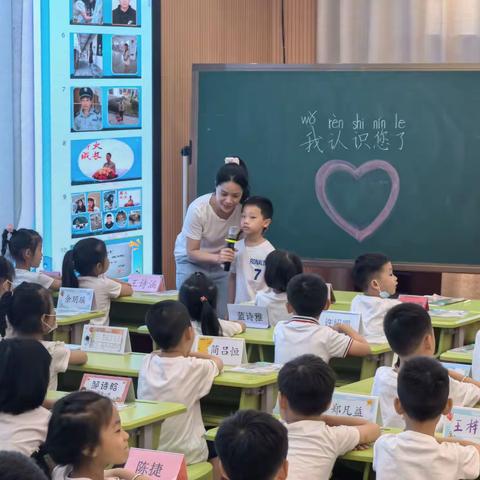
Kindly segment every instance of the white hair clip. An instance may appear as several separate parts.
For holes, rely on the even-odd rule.
[[[240,165],[240,159],[237,157],[225,157],[225,164],[229,164],[232,163],[238,165]]]

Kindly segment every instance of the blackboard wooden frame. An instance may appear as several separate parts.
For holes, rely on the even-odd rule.
[[[292,64],[288,65],[280,64],[192,64],[191,131],[192,156],[188,174],[188,202],[190,203],[197,196],[197,184],[198,132],[199,90],[199,76],[201,72],[224,71],[238,72],[243,71],[261,72],[288,71],[300,71],[304,72],[315,71],[480,71],[480,64],[390,64]],[[399,271],[417,272],[458,273],[471,273],[476,274],[480,273],[480,265],[425,263],[398,262],[394,264],[395,269]],[[354,260],[315,259],[309,258],[303,260],[309,267],[338,268],[350,269]]]

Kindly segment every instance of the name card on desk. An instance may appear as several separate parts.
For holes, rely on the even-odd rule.
[[[371,396],[338,392],[334,392],[330,408],[327,412],[327,415],[364,418],[363,419],[373,422],[377,422],[379,399],[375,396]]]
[[[80,390],[85,390],[92,391],[109,398],[113,401],[118,403],[133,402],[135,399],[132,380],[131,378],[100,375],[86,373],[83,375],[79,391]]]
[[[224,337],[197,336],[194,343],[193,351],[210,354],[221,358],[225,365],[234,366],[238,366],[247,362],[246,354],[245,341],[244,339],[239,339]]]
[[[61,287],[59,292],[58,301],[56,309],[56,313],[60,316],[65,315],[71,315],[81,313],[87,313],[91,311],[94,293],[94,289],[72,288]]]
[[[131,344],[128,329],[123,327],[112,327],[89,325],[84,325],[81,346],[82,350],[88,352],[96,352],[105,353],[122,354],[131,352]]]
[[[246,326],[250,328],[269,328],[269,323],[267,307],[243,304],[227,304],[228,310],[229,320],[245,322]]]
[[[188,480],[186,464],[185,459],[183,454],[163,452],[160,451],[134,448],[130,448],[128,459],[124,468],[131,471],[135,474],[140,474],[148,476],[153,480]]]
[[[465,376],[470,376],[471,374],[471,367],[473,367],[469,364],[456,363],[448,362],[441,362],[441,363],[446,369],[455,371]]]
[[[128,282],[132,287],[134,291],[150,293],[154,293],[158,292],[165,291],[165,283],[163,275],[151,275],[135,274],[131,274],[128,278]]]
[[[413,303],[417,304],[421,306],[426,310],[430,310],[429,309],[428,299],[424,296],[416,295],[399,295],[398,299],[400,302],[407,303]]]
[[[445,420],[443,434],[444,437],[450,437],[477,442],[480,443],[480,409],[454,406],[452,409],[451,413],[443,417]]]
[[[356,313],[343,311],[330,310],[326,310],[321,313],[319,320],[320,325],[333,327],[338,324],[344,324],[348,325],[358,332],[360,327],[361,315],[360,313]]]

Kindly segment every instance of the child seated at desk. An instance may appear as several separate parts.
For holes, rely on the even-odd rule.
[[[203,272],[195,272],[182,284],[179,293],[179,301],[186,306],[190,315],[194,330],[197,335],[222,336],[230,337],[245,331],[246,327],[243,322],[231,321],[219,319],[216,312],[217,296],[218,292],[217,287],[210,278],[206,276]]]
[[[77,242],[72,249],[67,252],[64,257],[62,267],[62,284],[64,287],[79,288],[88,288],[94,290],[94,297],[92,307],[95,310],[105,312],[105,316],[90,320],[91,324],[109,326],[109,314],[111,303],[111,299],[126,296],[130,296],[134,293],[130,284],[116,279],[111,279],[105,275],[108,270],[110,265],[105,242],[95,238],[86,238]]]
[[[242,204],[241,227],[244,237],[235,244],[235,259],[232,263],[229,281],[229,302],[235,304],[254,301],[257,293],[267,289],[264,277],[265,269],[265,260],[268,254],[274,250],[273,246],[263,235],[271,224],[273,213],[273,206],[270,200],[264,197],[256,196],[251,196]]]
[[[426,357],[416,357],[404,362],[398,376],[398,398],[395,398],[394,405],[397,414],[403,416],[407,429],[402,433],[382,435],[375,443],[373,465],[377,480],[407,480],[440,479],[444,480],[475,479],[480,475],[480,445],[471,442],[452,439],[435,439],[435,430],[441,416],[449,413],[453,403],[449,395],[450,380],[447,371],[437,360]]]
[[[42,406],[46,396],[49,378],[49,370],[51,358],[48,352],[39,342],[29,339],[12,338],[0,341],[0,450],[16,451],[25,455],[30,456],[37,451],[47,435],[47,427],[50,416],[50,412]]]
[[[433,357],[435,350],[435,338],[430,316],[426,310],[419,305],[411,303],[403,303],[392,308],[384,318],[384,329],[390,347],[399,357],[397,364],[393,367],[384,366],[377,369],[374,380],[371,394],[379,397],[380,410],[382,418],[383,426],[388,427],[404,428],[405,424],[403,419],[394,408],[394,400],[397,396],[397,385],[398,373],[405,361],[416,356],[426,356]],[[472,379],[452,370],[448,370],[450,381],[449,385],[450,391],[449,397],[453,400],[453,405],[472,407],[480,401],[480,384]]]
[[[0,299],[0,336],[5,337],[9,325],[11,332],[11,336],[34,339],[42,343],[52,357],[50,368],[50,381],[48,386],[49,390],[57,390],[58,374],[66,371],[69,365],[77,365],[86,363],[88,358],[85,352],[78,350],[71,350],[66,347],[64,342],[43,340],[44,336],[50,334],[57,327],[55,310],[50,292],[39,284],[23,282],[12,292],[5,293]]]
[[[397,278],[393,273],[392,265],[389,259],[385,255],[376,253],[368,253],[358,257],[355,261],[352,274],[355,286],[364,292],[354,297],[351,304],[351,310],[352,312],[361,314],[361,332],[370,343],[382,343],[386,342],[383,330],[383,319],[388,310],[394,306],[400,303],[398,300],[389,298],[396,293],[397,282]]]
[[[328,479],[338,456],[342,455],[360,445],[375,441],[381,435],[379,426],[364,419],[325,415],[331,403],[335,385],[335,373],[320,357],[313,355],[303,355],[283,365],[278,377],[280,414],[287,427],[289,444],[288,458],[289,466],[288,480],[321,479]]]
[[[287,457],[288,445],[287,431],[283,425],[271,415],[264,412],[252,410],[243,410],[236,413],[222,422],[215,439],[215,446],[219,456],[222,479],[229,480],[283,480],[287,479],[288,467]]]
[[[291,319],[279,322],[274,329],[275,357],[275,363],[283,364],[305,353],[310,353],[320,357],[327,363],[332,357],[359,356],[365,356],[371,353],[370,347],[364,338],[349,326],[344,324],[337,324],[334,328],[319,325],[319,317],[322,311],[329,308],[328,293],[328,287],[319,275],[311,274],[299,274],[292,278],[288,284],[287,290],[288,306],[293,313]]]
[[[286,292],[288,283],[292,277],[303,272],[303,266],[301,260],[296,254],[282,250],[275,250],[268,254],[265,261],[265,281],[269,289],[256,294],[255,305],[260,306],[267,307],[269,322],[272,327],[276,325],[279,321],[288,319],[291,316],[287,309],[287,296]]]
[[[152,338],[161,349],[145,356],[139,373],[138,384],[138,399],[183,403],[187,408],[187,412],[172,419],[166,419],[162,425],[158,450],[181,453],[185,455],[187,464],[199,463],[210,459],[212,464],[216,467],[215,453],[208,448],[204,438],[205,430],[201,414],[200,399],[209,393],[215,378],[223,368],[222,360],[211,355],[191,352],[195,335],[187,308],[179,301],[167,300],[156,304],[149,309],[146,316],[146,324]]]

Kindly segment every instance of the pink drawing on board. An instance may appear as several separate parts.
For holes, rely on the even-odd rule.
[[[323,209],[333,222],[359,242],[361,242],[374,233],[385,221],[390,215],[399,195],[400,185],[400,180],[397,172],[394,167],[387,162],[382,160],[375,160],[369,161],[357,167],[346,161],[340,160],[331,160],[326,163],[318,170],[315,180],[315,189],[318,200]],[[391,181],[391,188],[389,196],[385,205],[378,215],[369,225],[362,229],[359,228],[345,220],[338,212],[327,197],[326,188],[326,183],[328,179],[333,173],[344,172],[352,176],[357,180],[366,174],[376,170],[381,170],[387,173]]]

